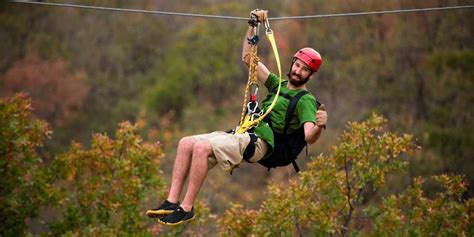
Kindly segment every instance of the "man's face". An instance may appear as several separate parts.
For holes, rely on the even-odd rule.
[[[296,59],[296,60],[293,64],[291,69],[291,73],[289,76],[289,81],[292,85],[296,86],[300,86],[305,84],[310,78],[312,74],[312,70],[302,61],[300,59]]]

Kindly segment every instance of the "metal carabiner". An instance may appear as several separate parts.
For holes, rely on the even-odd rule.
[[[250,114],[248,115],[256,113],[257,109],[258,109],[258,105],[259,105],[257,101],[250,101],[252,102],[248,102],[247,107],[247,112],[248,110],[247,114]],[[254,105],[253,107],[251,106]]]
[[[268,34],[272,34],[273,32],[271,28],[270,29],[270,24],[268,18],[266,18],[264,24],[265,28],[265,32],[268,36]]]
[[[259,110],[258,114],[255,110],[251,115],[251,121],[255,121],[253,120],[260,118],[258,117],[262,116],[263,112],[264,112],[263,110]]]

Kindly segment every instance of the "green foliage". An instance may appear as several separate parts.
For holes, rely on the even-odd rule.
[[[156,111],[162,114],[172,111],[179,117],[184,109],[191,106],[196,106],[201,101],[211,101],[218,106],[223,101],[221,96],[235,91],[235,86],[239,87],[242,80],[235,80],[243,75],[240,69],[240,52],[233,47],[240,44],[241,40],[241,33],[237,32],[227,32],[229,28],[233,28],[241,26],[233,23],[227,25],[215,24],[210,24],[204,20],[197,20],[191,25],[184,28],[177,33],[180,37],[169,49],[162,62],[156,65],[155,70],[151,73],[155,79],[155,85],[148,89],[145,95],[149,111]],[[224,4],[219,7],[225,9],[233,9],[237,7],[233,4]]]
[[[55,115],[45,119],[54,127],[54,118],[61,114],[58,110],[73,111],[75,115],[61,118],[61,128],[55,127],[55,135],[46,148],[53,153],[64,150],[72,139],[85,143],[93,131],[112,133],[118,121],[128,120],[134,121],[143,110],[148,124],[147,131],[159,129],[158,135],[150,138],[163,140],[170,134],[178,136],[184,131],[188,134],[229,127],[231,118],[238,119],[240,97],[247,73],[240,60],[240,47],[246,22],[169,16],[156,17],[145,14],[129,14],[72,9],[39,7],[24,4],[2,3],[0,10],[0,49],[0,73],[4,74],[15,67],[24,73],[31,70],[17,63],[24,61],[30,51],[39,52],[41,60],[48,62],[65,62],[70,66],[65,75],[77,72],[83,73],[88,91],[86,98],[74,99],[63,96],[64,104],[57,103],[48,114]],[[311,46],[319,50],[325,59],[316,79],[308,83],[308,89],[331,110],[331,130],[328,134],[323,149],[335,144],[335,134],[342,130],[347,121],[360,119],[375,111],[385,115],[393,126],[409,132],[421,138],[420,142],[425,148],[419,158],[425,161],[428,157],[440,164],[438,168],[428,167],[414,163],[413,174],[422,174],[418,167],[431,174],[445,170],[457,174],[474,174],[474,166],[469,161],[473,153],[471,111],[473,83],[473,28],[470,21],[471,9],[403,14],[392,14],[318,19],[274,21],[271,24],[276,36],[284,73],[288,70],[292,54],[300,47]],[[199,3],[145,0],[125,2],[87,1],[88,4],[143,9],[159,8],[176,11],[224,15],[245,16],[255,7],[270,9],[270,16],[306,15],[391,9],[443,6],[448,2],[438,0],[424,1],[397,0],[379,1],[374,0],[360,1],[249,1],[245,2],[217,1],[204,1]],[[272,53],[263,36],[259,48],[259,57],[270,69],[275,70]],[[21,91],[35,92],[45,98],[54,98],[48,88],[31,87],[13,77]],[[55,68],[50,66],[42,75],[48,77]],[[1,89],[6,88],[4,75],[0,75]],[[462,6],[469,1],[461,0],[451,2]],[[466,175],[469,182],[474,185],[473,175]],[[41,109],[37,108],[34,114],[44,116]],[[62,94],[71,95],[70,90],[59,90]],[[38,74],[33,73],[35,83],[39,81]]]
[[[417,148],[411,135],[400,135],[386,131],[387,120],[374,113],[366,122],[350,122],[340,137],[340,144],[333,147],[329,156],[321,155],[310,162],[306,171],[286,185],[270,185],[266,199],[259,210],[245,210],[241,204],[234,204],[222,217],[217,219],[217,231],[220,236],[239,236],[255,234],[261,236],[292,236],[298,234],[311,233],[316,236],[333,235],[393,235],[398,236],[415,235],[419,236],[432,235],[472,235],[474,231],[473,219],[474,201],[462,198],[467,189],[463,176],[441,175],[433,178],[444,190],[436,193],[432,199],[421,189],[425,179],[417,178],[412,186],[401,193],[385,197],[382,202],[365,199],[367,193],[375,191],[385,186],[388,174],[406,169],[407,163],[403,157],[414,152]],[[162,154],[159,144],[145,144],[136,133],[137,127],[127,122],[119,124],[115,140],[103,134],[93,135],[90,149],[85,149],[78,143],[73,143],[67,152],[56,157],[48,168],[42,165],[36,150],[50,133],[45,122],[30,118],[30,101],[25,95],[19,94],[11,98],[1,100],[0,107],[2,139],[0,145],[2,157],[1,165],[4,176],[2,180],[1,215],[9,217],[2,220],[2,236],[27,235],[25,219],[37,217],[42,207],[53,208],[60,216],[49,222],[48,235],[81,236],[124,236],[133,235],[146,236],[159,234],[168,236],[201,234],[212,235],[214,217],[204,202],[196,202],[197,217],[192,223],[175,228],[169,228],[156,224],[149,226],[149,219],[144,217],[144,204],[151,192],[163,199],[164,184],[158,168]]]
[[[232,203],[230,209],[226,210],[226,211],[222,217],[218,219],[218,223],[217,224],[218,228],[218,232],[223,236],[245,236],[251,234],[252,229],[255,225],[258,212],[253,210],[245,210],[241,204]]]
[[[107,135],[99,134],[93,135],[90,149],[84,149],[79,143],[73,143],[68,152],[57,157],[53,164],[55,173],[59,174],[60,179],[55,186],[55,191],[60,192],[59,206],[63,217],[51,225],[51,230],[54,235],[69,233],[87,236],[91,235],[98,236],[107,235],[111,236],[131,234],[146,234],[147,219],[143,218],[143,211],[140,205],[150,190],[158,191],[159,196],[163,196],[162,189],[164,185],[158,167],[162,153],[159,144],[142,144],[141,138],[136,135],[136,127],[127,122],[122,122],[116,132],[116,139],[111,139]]]
[[[461,196],[467,189],[460,177],[439,176],[437,180],[446,188],[445,192],[440,193],[436,199],[431,200],[423,196],[412,196],[423,193],[419,186],[409,189],[399,196],[386,198],[382,207],[378,209],[372,203],[367,206],[368,200],[364,200],[364,193],[376,191],[385,185],[387,174],[405,170],[408,165],[402,155],[413,153],[417,148],[411,135],[400,135],[386,131],[387,120],[374,113],[366,122],[351,122],[340,137],[340,144],[334,147],[328,156],[321,155],[310,162],[308,170],[303,172],[300,177],[286,185],[273,185],[269,188],[266,200],[258,211],[239,210],[242,206],[234,205],[231,210],[226,212],[219,222],[219,233],[224,236],[234,232],[240,235],[256,234],[260,236],[291,236],[304,233],[312,233],[317,236],[359,234],[360,228],[376,226],[374,230],[365,233],[379,235],[410,235],[415,232],[422,236],[434,233],[445,226],[452,226],[444,230],[447,235],[454,233],[465,233],[469,220],[468,210],[472,209],[472,200],[462,204]],[[429,208],[434,212],[418,212],[420,222],[412,225],[405,215],[410,215],[417,206]]]
[[[147,236],[157,234],[167,234],[171,236],[181,233],[205,233],[212,228],[209,209],[203,202],[196,203],[197,212],[195,221],[191,225],[169,230],[157,227],[158,223],[146,217],[144,212],[149,206],[149,197],[153,197],[153,201],[165,199],[163,174],[159,168],[163,154],[160,143],[144,143],[138,135],[136,126],[128,122],[122,122],[116,130],[115,139],[111,138],[105,134],[93,134],[90,149],[85,149],[81,144],[73,142],[68,151],[55,157],[46,167],[37,151],[51,132],[46,122],[31,118],[31,101],[26,94],[17,94],[12,97],[0,100],[0,158],[0,167],[3,176],[0,185],[0,236],[23,236],[29,234],[26,220],[38,219],[41,223],[50,225],[48,231],[42,234],[57,236]],[[55,216],[45,217],[46,209]]]
[[[46,100],[50,106],[46,117],[39,105],[32,112],[53,126],[54,135],[40,151],[45,151],[47,165],[54,155],[67,149],[72,139],[88,146],[92,131],[113,133],[118,121],[139,121],[141,131],[146,139],[163,141],[171,157],[178,137],[199,132],[230,127],[239,118],[241,89],[248,73],[240,61],[240,48],[246,23],[239,21],[117,13],[79,9],[52,8],[2,2],[0,8],[0,94],[4,96],[27,90],[33,97],[33,106]],[[310,147],[310,153],[317,154],[337,143],[336,137],[347,122],[362,119],[375,110],[387,117],[391,128],[412,132],[424,149],[413,157],[406,180],[414,176],[427,176],[440,173],[463,174],[472,188],[474,183],[472,106],[474,83],[472,9],[403,14],[299,20],[271,21],[282,59],[283,72],[287,72],[292,55],[296,49],[307,46],[314,47],[321,52],[324,62],[315,80],[307,86],[328,107],[331,125],[316,146]],[[146,0],[125,2],[85,1],[92,5],[224,15],[245,16],[256,7],[270,10],[270,16],[307,15],[406,8],[417,8],[469,4],[467,0],[451,1],[432,0],[428,1],[397,0],[335,1],[206,1],[196,4],[192,1],[163,1]],[[206,185],[203,193],[212,203],[211,209],[220,214],[228,203],[244,199],[247,206],[260,204],[260,193],[271,174],[256,182],[253,172],[261,171],[252,167],[241,171],[241,177],[213,173],[217,185]],[[348,159],[353,184],[352,193],[363,187],[360,201],[365,205],[375,197],[383,196],[393,190],[401,190],[404,183],[391,180],[382,174],[407,167],[405,162],[383,162],[369,157],[356,160]],[[34,173],[39,193],[43,183],[50,183],[52,177],[39,161],[33,161],[35,169],[20,171]],[[56,79],[59,83],[78,72],[83,80],[80,85],[38,87],[35,83]],[[302,225],[293,227],[293,231],[318,229],[327,234],[338,228],[330,218],[321,220],[319,227]],[[273,56],[263,36],[258,50],[261,60],[274,71]],[[330,190],[332,181],[318,184],[341,205],[348,202],[343,190]],[[327,179],[345,180],[342,165],[345,161],[331,161],[339,172],[317,171]],[[23,63],[30,52],[37,52],[42,74]],[[204,230],[190,225],[169,233],[186,234]],[[42,199],[52,199],[49,203],[54,206],[60,192],[49,192]],[[82,234],[91,235],[108,226],[100,224]],[[357,150],[350,144],[340,151],[348,156]],[[11,199],[15,203],[34,198],[36,190],[32,188],[31,197]],[[429,197],[436,191],[429,182],[424,186]],[[234,226],[235,233],[248,233],[247,228]],[[55,62],[64,62],[68,67],[58,71]],[[24,223],[23,217],[7,219],[16,223]],[[35,80],[27,80],[18,80],[17,75],[25,75]],[[78,96],[79,88],[88,88],[88,93]],[[28,214],[35,214],[43,207],[36,201],[39,207]],[[241,211],[242,217],[258,213]],[[275,220],[291,226],[289,219]],[[2,143],[16,139],[2,136]],[[384,187],[381,192],[372,193],[376,187]],[[473,196],[473,189],[469,187],[467,196]],[[360,214],[355,200],[355,216]],[[329,211],[336,204],[326,203]],[[353,228],[360,220],[349,222]],[[278,197],[290,194],[274,192]],[[14,90],[8,83],[18,83]],[[165,169],[170,160],[164,159]],[[364,169],[368,162],[372,168]],[[292,235],[292,231],[280,231]],[[17,72],[8,77],[12,70]]]
[[[47,204],[50,196],[49,193],[53,187],[48,182],[44,167],[43,160],[37,153],[37,149],[41,148],[45,139],[48,138],[51,132],[46,122],[33,118],[31,114],[32,109],[30,100],[26,94],[17,94],[12,97],[4,99],[0,99],[0,172],[2,176],[0,183],[0,236],[14,236],[25,235],[27,228],[25,221],[26,218],[35,218],[39,213],[38,207]]]
[[[432,99],[426,99],[426,116],[430,119],[423,124],[424,139],[423,140],[424,146],[439,153],[444,171],[457,174],[467,174],[466,178],[470,184],[474,184],[474,176],[468,174],[474,173],[474,166],[472,166],[470,161],[474,154],[474,140],[471,134],[474,134],[474,128],[471,123],[472,114],[472,110],[468,109],[474,99],[472,88],[474,88],[474,51],[461,51],[439,52],[432,54],[424,66],[428,70],[432,72],[428,75],[435,79],[425,91]],[[471,196],[474,191],[470,190]]]
[[[441,175],[433,177],[437,183],[442,186],[444,190],[436,194],[435,198],[431,199],[426,196],[422,188],[425,179],[421,178],[416,178],[412,186],[399,195],[395,195],[385,198],[380,208],[374,208],[369,211],[374,217],[374,229],[373,234],[376,236],[384,235],[391,236],[472,236],[474,233],[474,218],[472,214],[474,210],[474,199],[463,200],[462,197],[466,190],[466,185],[461,176],[455,176]]]

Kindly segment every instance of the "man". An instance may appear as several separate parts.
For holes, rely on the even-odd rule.
[[[224,170],[230,170],[242,162],[245,149],[251,141],[249,133],[235,134],[223,132],[214,132],[209,134],[196,135],[182,138],[179,143],[173,170],[171,185],[168,197],[160,207],[146,211],[147,216],[157,218],[160,223],[168,225],[177,225],[192,220],[194,216],[193,204],[210,168],[218,165]],[[305,48],[298,51],[294,57],[289,75],[289,80],[282,84],[281,92],[293,96],[301,91],[306,90],[306,83],[314,78],[322,61],[320,54],[310,48]],[[256,162],[267,157],[272,151],[274,146],[273,131],[281,132],[285,124],[284,117],[288,104],[288,99],[280,96],[275,106],[268,116],[271,121],[272,129],[267,122],[261,122],[253,129],[257,138],[255,142],[255,151],[247,161]],[[304,127],[304,138],[307,143],[311,144],[317,141],[327,120],[327,112],[320,110],[316,111],[316,99],[309,93],[302,97],[297,104],[294,120],[291,124],[289,131]],[[269,90],[279,83],[278,76],[270,72],[264,64],[259,62],[257,68],[257,75],[259,82],[263,83]],[[255,18],[253,22],[249,20],[249,26],[243,43],[242,60],[249,67],[249,53],[250,47],[248,40],[252,35]],[[255,10],[251,13],[261,23],[265,20],[267,11]],[[188,180],[188,189],[181,204],[179,200],[186,177]],[[263,110],[267,108],[273,99],[271,94],[262,103]]]

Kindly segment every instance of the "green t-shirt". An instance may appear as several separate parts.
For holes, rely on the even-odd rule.
[[[297,104],[294,114],[289,126],[287,133],[293,132],[302,126],[306,122],[315,122],[316,106],[316,98],[310,93],[309,93],[300,98]],[[279,96],[273,110],[267,115],[270,119],[274,132],[282,133],[284,128],[287,108],[289,104],[289,100],[283,96]],[[267,142],[271,147],[267,154],[271,154],[274,146],[273,132],[267,123],[262,122],[256,127],[255,132],[259,137]],[[272,73],[271,72],[265,83],[265,85],[269,92],[274,88],[278,86],[279,80],[278,76]],[[287,88],[288,81],[286,80],[282,82],[280,93],[286,94],[292,97],[304,90],[303,89],[291,90]],[[262,102],[262,109],[265,111],[271,104],[274,98],[275,94],[269,94]]]

